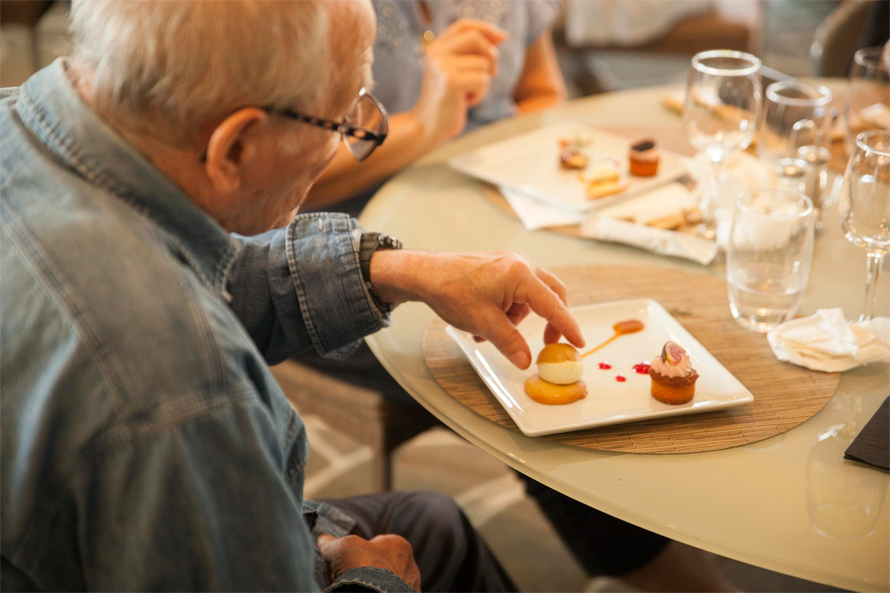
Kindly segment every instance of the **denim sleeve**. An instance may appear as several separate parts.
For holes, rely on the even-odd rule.
[[[331,586],[324,591],[340,593],[363,591],[373,591],[381,593],[415,593],[413,588],[403,581],[390,571],[374,567],[365,567],[350,570],[339,576]]]
[[[233,297],[232,308],[270,364],[275,364],[311,346],[322,355],[341,357],[352,350],[357,340],[389,325],[389,318],[374,305],[361,276],[355,234],[362,231],[357,221],[341,214],[313,213],[298,216],[285,228],[252,238],[238,237],[242,245],[230,269],[228,288]]]
[[[302,475],[302,459],[283,449],[271,416],[263,405],[248,395],[237,402],[226,402],[197,417],[166,428],[128,435],[107,444],[90,458],[88,470],[77,472],[72,488],[78,514],[76,522],[83,537],[78,542],[87,590],[140,590],[319,591],[313,570],[317,548],[303,517],[298,498]],[[376,591],[396,591],[393,572],[376,569],[358,576]]]

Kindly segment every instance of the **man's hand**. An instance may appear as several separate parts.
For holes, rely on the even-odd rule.
[[[374,567],[389,570],[416,591],[420,591],[421,580],[420,573],[414,558],[411,544],[399,535],[388,534],[376,536],[369,541],[354,535],[338,538],[323,534],[316,542],[322,556],[330,567],[332,581],[342,574],[352,569],[364,567]]]
[[[559,279],[528,261],[520,254],[509,252],[471,254],[453,253],[442,254],[406,251],[378,251],[371,259],[371,282],[376,293],[385,301],[391,303],[419,300],[424,302],[449,324],[492,342],[513,364],[522,369],[528,368],[532,360],[529,347],[515,326],[532,311],[549,321],[544,336],[545,343],[557,342],[562,334],[574,345],[582,348],[585,343],[578,326],[566,308],[566,289]]]
[[[429,140],[435,145],[460,133],[465,127],[468,108],[479,104],[487,94],[491,79],[497,71],[498,53],[497,46],[507,38],[507,33],[484,21],[460,19],[449,27],[425,48],[424,71],[420,96],[416,105],[411,111],[424,130]]]

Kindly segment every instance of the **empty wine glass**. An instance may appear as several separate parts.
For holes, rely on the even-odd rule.
[[[859,49],[855,54],[850,71],[844,108],[847,156],[851,157],[855,149],[855,137],[865,131],[890,129],[890,66],[885,61],[882,55],[884,48],[880,47]]]
[[[760,158],[770,161],[778,171],[798,170],[802,175],[802,190],[813,202],[817,228],[821,228],[821,211],[830,204],[824,199],[828,182],[827,168],[831,158],[830,148],[831,144],[830,130],[835,110],[831,107],[832,93],[827,87],[806,84],[796,80],[775,82],[766,88],[763,111],[757,143],[757,151]]]
[[[702,235],[711,238],[715,236],[715,215],[723,207],[731,208],[736,196],[730,196],[725,200],[721,200],[721,183],[722,165],[731,151],[748,147],[754,136],[761,106],[761,61],[751,54],[729,50],[711,50],[696,54],[692,60],[687,85],[683,117],[687,138],[694,147],[705,152],[711,161],[712,169],[709,178],[702,183],[701,213],[703,222],[699,230]]]
[[[831,107],[832,93],[827,87],[806,84],[796,80],[789,80],[773,83],[766,88],[764,103],[764,112],[760,127],[757,146],[758,156],[773,161],[789,157],[798,158],[800,148],[810,146],[829,149],[831,144],[830,129],[833,115]]]
[[[867,321],[875,315],[879,277],[884,256],[890,249],[890,131],[871,131],[859,134],[856,138],[853,154],[846,169],[844,183],[846,191],[842,192],[839,203],[840,220],[847,239],[856,245],[864,248],[868,251],[865,302],[860,321]]]

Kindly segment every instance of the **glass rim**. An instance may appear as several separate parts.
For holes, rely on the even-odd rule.
[[[806,218],[813,212],[814,208],[811,198],[805,194],[779,188],[762,188],[757,190],[745,191],[736,199],[736,207],[749,215],[761,218],[773,220],[794,220]],[[798,201],[803,200],[805,205],[804,210],[798,213],[792,214],[766,214],[752,210],[742,202],[747,198],[751,198],[756,195],[764,193],[775,194],[780,194],[795,198]]]
[[[856,136],[855,143],[860,149],[868,153],[875,154],[886,157],[890,157],[890,131],[884,130],[872,130],[870,131],[862,132]],[[885,143],[888,148],[880,149],[876,148],[870,145],[868,142],[873,136],[884,136],[886,141]]]
[[[883,46],[877,46],[875,47],[861,48],[854,53],[853,61],[860,66],[869,67],[877,65],[880,66],[883,62],[882,58]]]
[[[797,80],[788,80],[775,82],[766,87],[766,92],[767,98],[776,103],[785,104],[795,106],[816,106],[821,107],[830,104],[833,98],[831,91],[826,86],[820,85],[810,85]],[[786,97],[778,94],[779,91],[790,87],[812,91],[820,97],[808,99]]]
[[[743,76],[758,72],[761,68],[761,60],[752,54],[735,50],[718,49],[699,52],[692,57],[692,64],[695,69],[708,74],[717,75],[724,75]],[[735,69],[727,68],[719,68],[703,64],[702,60],[710,59],[713,58],[732,58],[749,62],[749,65],[742,68]]]

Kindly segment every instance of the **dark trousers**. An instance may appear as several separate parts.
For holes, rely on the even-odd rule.
[[[519,473],[525,483],[527,494],[534,499],[577,560],[591,576],[605,575],[620,577],[647,563],[671,541],[666,538],[618,519],[566,496]],[[351,357],[344,361],[323,358],[313,353],[302,354],[294,360],[316,370],[325,372],[350,383],[376,390],[392,401],[405,406],[422,407],[385,371],[364,343]]]
[[[518,591],[516,587],[459,507],[447,496],[430,492],[395,492],[366,496],[324,501],[342,511],[356,521],[352,534],[368,539],[384,534],[400,535],[410,542],[421,574],[423,592],[446,591]]]

